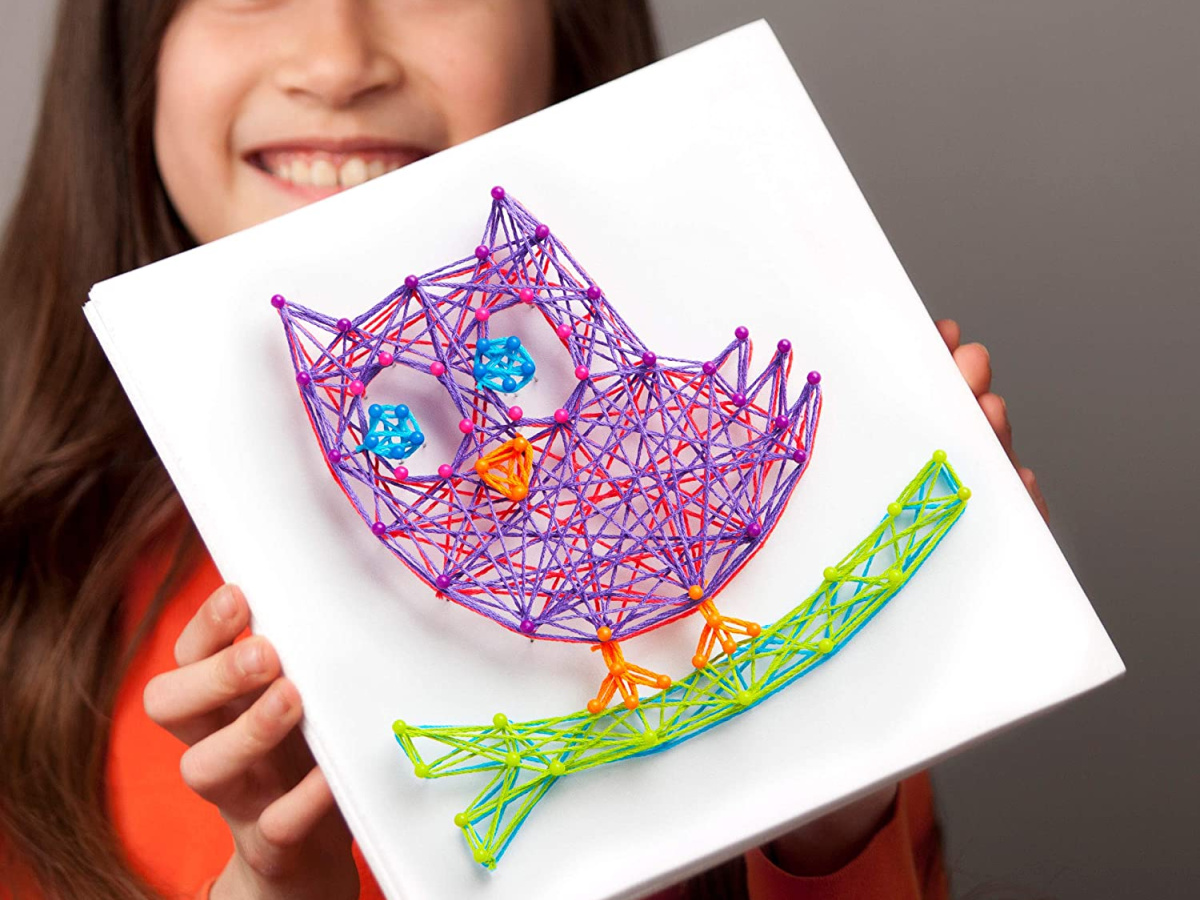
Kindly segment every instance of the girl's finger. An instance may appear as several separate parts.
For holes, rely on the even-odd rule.
[[[211,723],[198,721],[231,701],[248,694],[275,679],[281,671],[278,656],[269,642],[261,636],[251,637],[202,660],[154,677],[145,688],[143,701],[148,717],[187,743],[192,743],[214,730]]]
[[[230,645],[249,623],[249,609],[243,594],[236,585],[226,584],[216,590],[205,602],[185,627],[176,643],[175,656],[177,665],[184,666],[210,656],[219,650]]]
[[[993,430],[1009,457],[1013,459],[1012,430],[1007,413],[1006,405],[1002,397],[994,393],[989,392],[982,395],[978,398],[979,404]]]
[[[953,353],[954,361],[976,398],[989,391],[992,377],[989,353],[983,345],[978,343],[959,346]]]
[[[936,320],[935,325],[939,332],[949,351],[952,353],[959,347],[961,336],[961,331],[957,321],[950,319]]]
[[[294,846],[302,842],[321,819],[337,806],[321,769],[315,765],[296,786],[273,802],[263,811],[258,820],[257,829],[260,836],[270,847],[283,848]]]
[[[251,767],[277,746],[298,723],[302,714],[299,692],[288,679],[281,677],[248,709],[232,723],[195,744],[184,753],[180,766],[183,780],[195,793],[219,807],[243,807],[254,798],[247,797],[243,777]]]
[[[1020,468],[1018,472],[1035,505],[1048,525],[1049,523],[1049,516],[1048,505],[1045,500],[1032,470],[1028,468]]]

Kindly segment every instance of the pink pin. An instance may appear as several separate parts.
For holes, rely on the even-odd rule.
[[[430,374],[436,377],[440,377],[446,373],[445,365],[439,361],[434,361],[430,367]]]

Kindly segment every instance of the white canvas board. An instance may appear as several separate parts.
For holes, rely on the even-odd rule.
[[[305,700],[308,739],[378,880],[390,898],[633,897],[732,855],[855,795],[1103,683],[1124,671],[1120,659],[944,347],[924,308],[767,24],[760,21],[312,207],[95,286],[86,312],[224,576],[245,588],[257,629],[271,639]],[[812,462],[771,540],[721,596],[727,614],[769,623],[817,587],[823,569],[853,547],[938,446],[975,494],[964,516],[918,575],[836,658],[745,715],[665,753],[573,775],[550,790],[492,874],[474,864],[452,820],[481,786],[466,779],[419,781],[393,739],[390,723],[484,724],[499,710],[516,720],[570,713],[593,695],[603,672],[598,656],[580,646],[528,641],[435,596],[379,545],[329,476],[298,396],[273,293],[323,312],[353,317],[415,274],[465,256],[478,243],[497,182],[552,227],[644,340],[673,357],[708,359],[744,323],[758,342],[757,372],[781,336],[795,345],[794,385],[809,368],[821,370],[826,401]],[[687,674],[700,623],[691,619],[626,643],[628,657],[677,678]]]

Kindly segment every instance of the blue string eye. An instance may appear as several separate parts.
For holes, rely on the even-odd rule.
[[[373,404],[368,408],[369,424],[361,445],[357,446],[356,451],[369,450],[379,456],[390,459],[401,460],[408,458],[423,444],[425,439],[415,418],[406,404],[391,405]]]
[[[513,393],[528,385],[536,372],[536,365],[517,335],[490,339],[482,339],[477,342],[473,371],[477,386],[490,388],[497,392]]]

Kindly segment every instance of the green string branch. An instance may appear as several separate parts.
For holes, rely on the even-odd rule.
[[[525,819],[553,784],[570,774],[667,749],[743,713],[831,658],[905,586],[961,516],[971,495],[939,450],[887,508],[885,516],[870,534],[836,564],[825,569],[822,582],[813,593],[783,617],[735,646],[734,652],[713,657],[705,668],[693,671],[667,689],[642,699],[632,711],[619,704],[594,715],[585,710],[561,717],[515,722],[498,713],[488,726],[413,726],[397,720],[392,729],[418,778],[433,779],[466,775],[486,779],[486,784],[465,811],[454,816],[477,863],[493,870]],[[419,751],[416,741],[434,743],[428,758]]]

